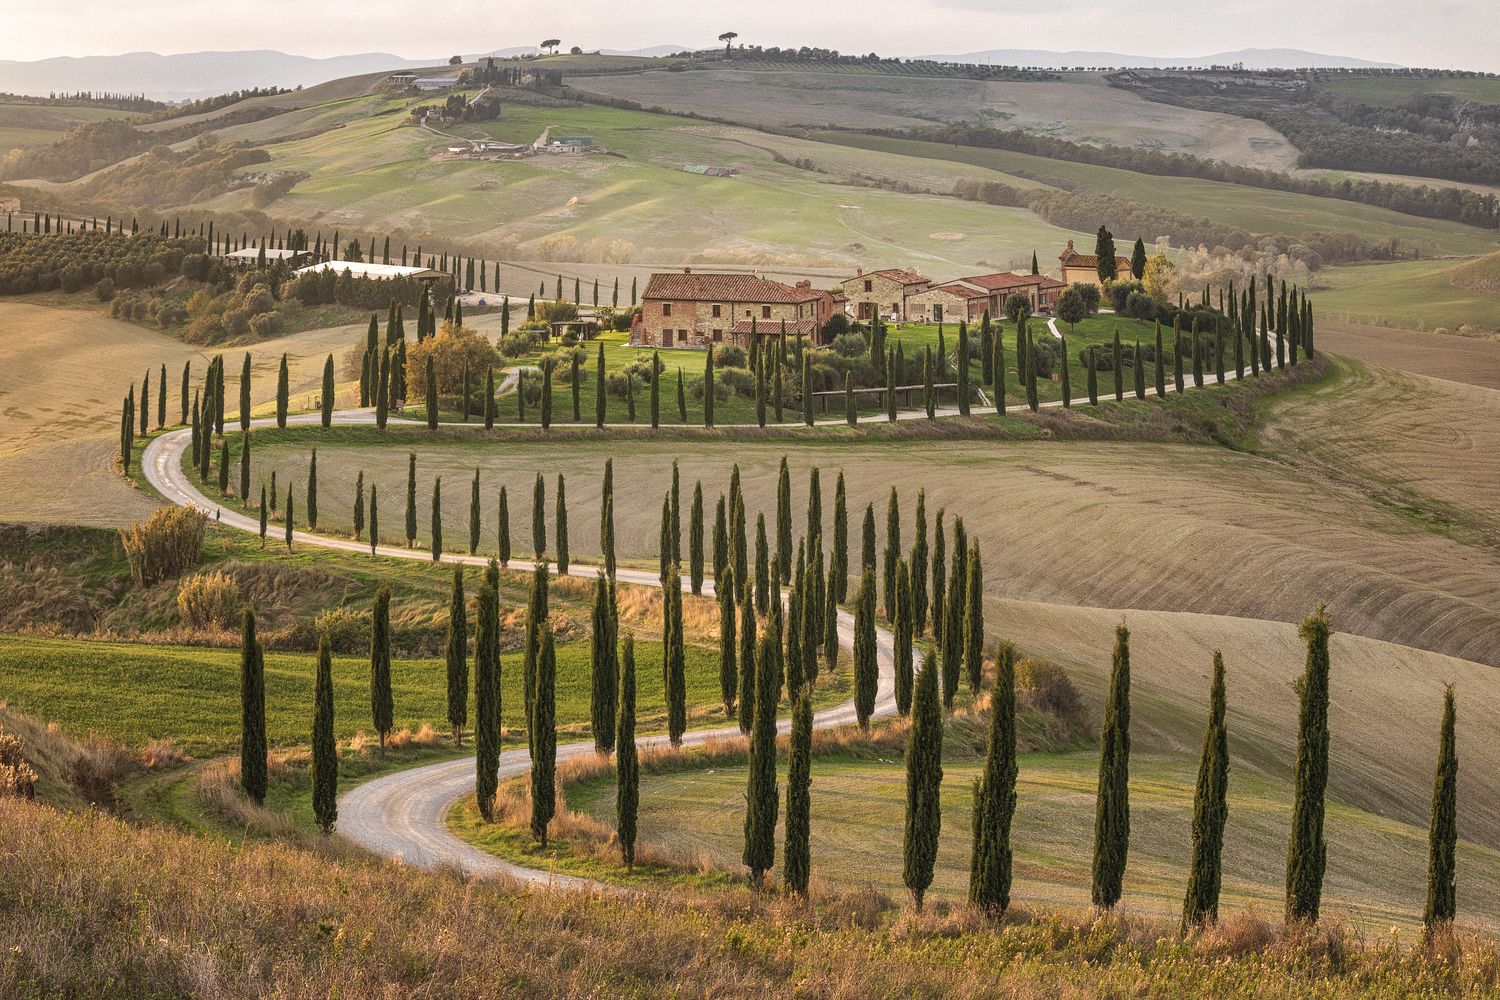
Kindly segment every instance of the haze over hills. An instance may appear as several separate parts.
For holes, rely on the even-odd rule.
[[[33,61],[0,60],[0,91],[27,94],[83,90],[140,93],[161,100],[189,100],[254,87],[306,87],[349,75],[444,64],[448,54],[415,59],[379,51],[319,58],[268,50],[208,51],[164,55],[147,51],[105,56],[55,57]],[[912,57],[948,61],[1054,67],[1197,66],[1242,64],[1249,69],[1302,66],[1389,68],[1392,64],[1290,49],[1247,49],[1195,57],[1156,57],[1107,52],[998,49],[959,54],[927,55]],[[668,44],[632,49],[602,49],[606,55],[660,56],[687,50],[690,46]],[[514,46],[480,53],[500,57],[535,54],[536,46]]]

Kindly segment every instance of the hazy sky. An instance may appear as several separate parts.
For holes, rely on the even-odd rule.
[[[745,43],[824,46],[847,52],[894,54],[949,53],[998,48],[1078,49],[1185,57],[1250,47],[1288,47],[1397,63],[1500,71],[1500,3],[1492,0],[1263,0],[1158,0],[1132,4],[1089,0],[760,0],[755,4],[646,0],[512,0],[506,3],[453,0],[428,5],[407,0],[96,0],[11,0],[0,23],[0,58],[33,59],[51,56],[267,48],[316,57],[374,50],[418,58],[527,45],[552,36],[588,48],[629,48],[669,43],[706,48],[723,30],[737,30]]]

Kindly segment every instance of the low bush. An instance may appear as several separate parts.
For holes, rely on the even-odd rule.
[[[179,576],[198,562],[207,520],[206,514],[191,508],[174,506],[161,508],[152,513],[144,523],[134,522],[129,528],[120,530],[121,543],[135,581],[144,585]]]
[[[238,619],[242,604],[239,588],[233,577],[221,571],[193,575],[183,580],[178,587],[177,600],[179,616],[184,625],[195,628],[212,627],[228,627]]]

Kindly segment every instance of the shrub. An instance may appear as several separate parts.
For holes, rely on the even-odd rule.
[[[1121,312],[1129,317],[1145,321],[1150,321],[1156,318],[1158,310],[1156,301],[1143,291],[1132,291],[1129,295]]]
[[[183,580],[178,587],[177,601],[180,620],[192,628],[226,627],[232,624],[238,616],[241,605],[239,588],[234,578],[220,570],[208,573],[197,574]]]
[[[108,302],[114,297],[115,291],[115,285],[113,280],[108,277],[104,277],[95,284],[94,292],[99,302]]]
[[[335,653],[355,655],[368,654],[372,616],[369,611],[337,607],[328,609],[318,614],[314,621],[315,631],[328,636],[331,648]]]
[[[409,343],[406,356],[407,385],[420,387],[424,384],[427,359],[431,356],[439,393],[456,394],[462,390],[464,368],[467,362],[472,387],[482,387],[485,374],[490,367],[498,365],[500,360],[489,340],[468,327],[455,328],[446,323],[435,335],[418,342]]]
[[[1132,293],[1145,293],[1144,285],[1134,279],[1110,282],[1108,292],[1112,308],[1117,312],[1124,312],[1129,298]]]
[[[831,345],[834,352],[844,358],[857,358],[863,356],[868,350],[868,345],[863,335],[859,333],[846,333],[835,338]]]
[[[512,358],[521,357],[534,352],[545,337],[541,330],[521,328],[501,338],[497,346],[500,354],[504,357]]]
[[[208,515],[194,509],[183,507],[164,507],[153,512],[144,523],[137,522],[120,531],[121,543],[136,583],[147,584],[179,576],[198,562]]]
[[[715,373],[716,385],[716,399],[718,387],[723,386],[725,390],[747,398],[753,397],[755,393],[755,378],[746,368],[725,368]]]
[[[1059,368],[1061,349],[1059,342],[1047,332],[1041,338],[1033,338],[1033,355],[1035,359],[1036,374],[1039,379],[1050,379]]]
[[[26,761],[23,753],[24,747],[18,738],[0,728],[0,798],[17,798],[34,799],[38,775]]]
[[[745,349],[736,344],[728,344],[715,347],[714,358],[716,368],[746,368],[748,360]]]

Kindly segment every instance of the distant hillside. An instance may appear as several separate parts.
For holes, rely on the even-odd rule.
[[[1047,50],[999,49],[957,54],[924,56],[934,60],[1059,68],[1078,67],[1091,68],[1114,67],[1179,67],[1200,68],[1209,66],[1242,64],[1247,69],[1320,67],[1361,68],[1397,68],[1395,64],[1378,62],[1293,49],[1264,49],[1250,48],[1195,57],[1147,56],[1095,51],[1056,52]]]
[[[367,53],[321,58],[304,57],[271,50],[200,52],[164,55],[144,51],[113,56],[57,57],[34,61],[0,61],[0,91],[27,94],[85,90],[136,93],[162,100],[182,100],[210,96],[247,88],[273,86],[288,87],[307,86],[335,79],[380,71],[432,65],[437,59],[413,60],[386,53]]]

